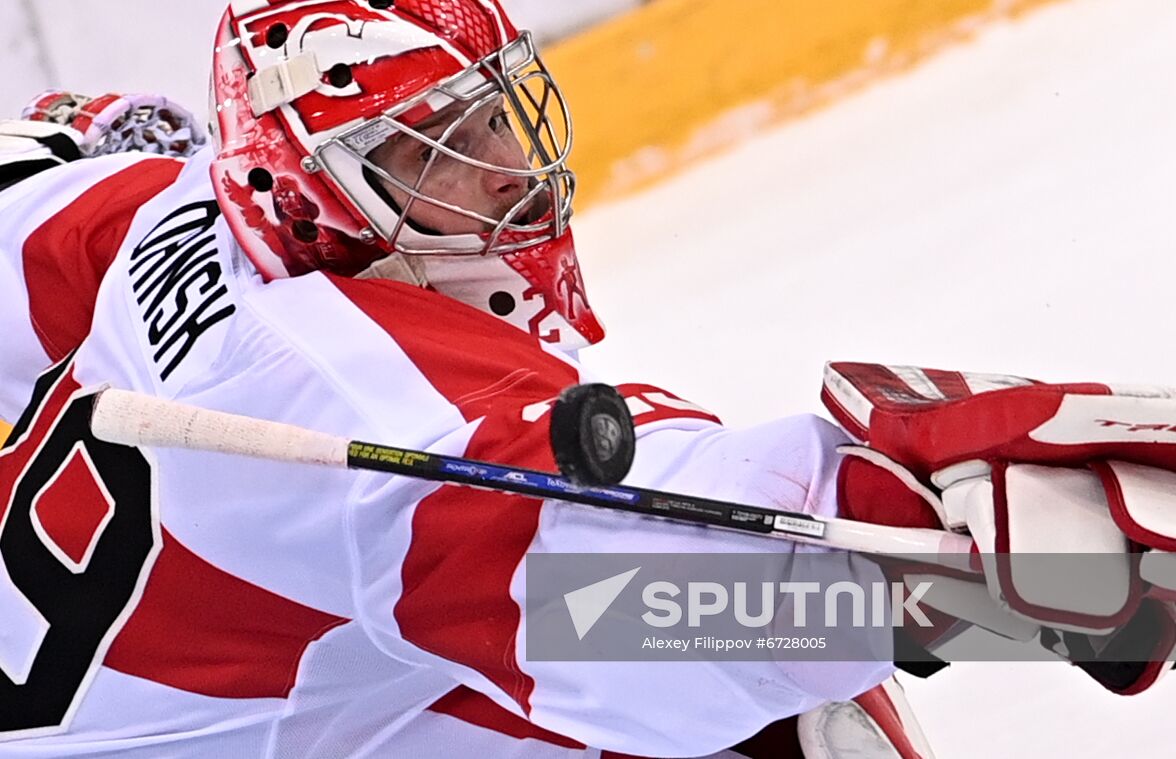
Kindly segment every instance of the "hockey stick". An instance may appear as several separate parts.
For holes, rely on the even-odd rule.
[[[558,474],[354,440],[280,423],[205,409],[124,390],[106,388],[96,395],[91,423],[93,434],[103,441],[132,446],[157,446],[218,452],[282,461],[367,470],[581,504],[871,554],[937,554],[924,560],[966,569],[973,542],[968,537],[940,530],[892,527],[836,518],[827,518],[622,485],[582,485]]]

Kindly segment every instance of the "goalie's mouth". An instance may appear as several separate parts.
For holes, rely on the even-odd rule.
[[[549,192],[539,192],[534,198],[508,220],[508,224],[520,226],[527,226],[537,224],[542,221],[549,215],[552,205]],[[536,185],[533,179],[529,190],[533,192]],[[489,232],[493,231],[493,227],[488,227],[485,231]]]

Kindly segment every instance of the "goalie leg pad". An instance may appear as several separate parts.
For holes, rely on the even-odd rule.
[[[805,759],[934,759],[934,754],[913,713],[900,685],[892,678],[873,688],[849,702],[831,702],[799,716],[797,730]]]

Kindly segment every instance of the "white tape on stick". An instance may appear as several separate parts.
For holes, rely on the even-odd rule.
[[[195,407],[134,392],[110,388],[102,391],[96,397],[91,425],[95,437],[109,442],[135,446],[176,447],[302,463],[340,467],[346,467],[349,441],[344,438],[290,425]]]

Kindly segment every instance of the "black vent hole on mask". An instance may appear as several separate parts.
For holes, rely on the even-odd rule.
[[[510,294],[504,291],[499,291],[492,294],[489,299],[489,305],[492,312],[497,315],[503,317],[507,316],[515,310],[516,304],[515,298]]]
[[[281,47],[286,43],[288,36],[288,27],[284,24],[278,23],[269,27],[266,32],[266,44],[271,48],[277,49]]]
[[[259,192],[266,193],[272,189],[274,182],[272,174],[268,170],[258,167],[250,170],[247,177],[247,181],[252,188]]]
[[[336,88],[344,88],[351,84],[353,80],[353,75],[351,67],[343,63],[339,63],[331,67],[326,75],[330,84]]]

